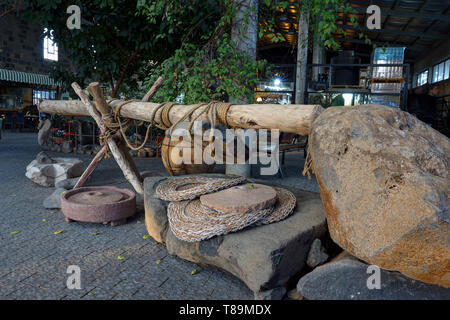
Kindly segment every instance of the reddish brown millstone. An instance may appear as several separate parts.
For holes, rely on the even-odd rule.
[[[61,196],[61,210],[65,216],[67,222],[74,221],[101,223],[111,222],[112,227],[126,222],[126,219],[134,214],[136,210],[136,199],[135,194],[131,190],[118,188],[107,186],[97,186],[95,187],[83,187],[64,192]]]
[[[233,212],[245,213],[266,208],[275,204],[277,198],[277,194],[275,188],[260,184],[244,184],[217,192],[201,196],[200,201],[203,205],[212,209],[225,213],[235,213]]]

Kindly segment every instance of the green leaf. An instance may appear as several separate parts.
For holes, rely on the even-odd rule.
[[[120,260],[125,260],[125,257],[121,256],[118,256],[117,259]]]
[[[58,230],[53,233],[53,234],[58,235],[56,234],[60,234],[64,231],[62,230]]]
[[[195,269],[191,271],[191,275],[194,275],[198,273],[199,271],[196,269]]]
[[[19,231],[14,231],[10,233],[13,235],[18,234],[21,232]]]
[[[87,295],[91,297],[92,297],[95,295],[91,292],[90,291]]]
[[[47,222],[49,220],[45,219],[42,219],[43,222]]]
[[[100,233],[98,232],[92,232],[91,235],[96,236]]]
[[[145,235],[144,234],[143,239],[147,239],[150,238],[150,235]]]
[[[156,263],[157,264],[159,265],[161,262],[161,260],[157,260]]]
[[[247,186],[251,189],[255,189],[254,185],[250,184]]]

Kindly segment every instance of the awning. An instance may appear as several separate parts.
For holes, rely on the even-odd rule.
[[[59,84],[47,75],[38,74],[23,72],[12,70],[0,69],[0,80],[23,83],[39,85],[55,86]]]

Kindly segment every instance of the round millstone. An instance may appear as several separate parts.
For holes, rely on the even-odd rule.
[[[224,213],[245,213],[266,208],[275,204],[277,197],[276,190],[272,187],[260,184],[242,184],[244,185],[235,186],[218,192],[202,195],[200,199],[201,204],[211,209]]]
[[[121,201],[125,197],[121,192],[110,190],[90,190],[83,192],[77,193],[69,197],[68,201],[83,204],[96,205],[114,203]]]

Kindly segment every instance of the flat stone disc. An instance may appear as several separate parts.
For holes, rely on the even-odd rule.
[[[82,192],[77,193],[69,197],[68,201],[82,204],[93,205],[109,204],[118,202],[124,199],[124,194],[120,192],[112,190],[104,190],[98,189],[100,190],[93,190]]]
[[[211,209],[224,213],[247,213],[253,211],[260,210],[268,207],[274,205],[277,199],[277,195],[276,190],[272,187],[260,184],[242,184],[244,185],[235,186],[218,192],[202,195],[200,199],[201,204]]]

